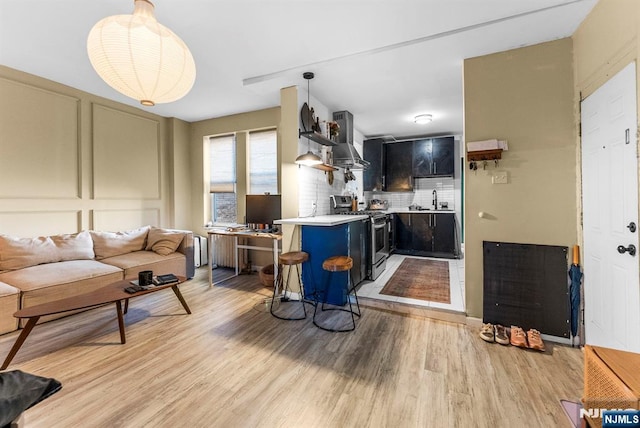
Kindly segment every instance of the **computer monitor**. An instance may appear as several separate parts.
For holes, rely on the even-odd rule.
[[[265,195],[246,195],[246,223],[251,227],[255,229],[272,229],[275,220],[281,219],[281,195],[263,194]]]

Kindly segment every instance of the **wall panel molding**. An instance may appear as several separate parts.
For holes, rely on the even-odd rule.
[[[81,190],[81,172],[80,163],[81,155],[80,132],[80,99],[78,98],[5,78],[0,78],[0,124],[2,143],[0,147],[0,169],[4,177],[11,177],[11,180],[0,180],[0,198],[79,199]]]
[[[157,120],[93,103],[92,107],[93,189],[92,194],[94,199],[160,200],[161,196],[161,143],[160,122]]]
[[[75,233],[82,230],[81,221],[81,211],[77,210],[54,211],[44,210],[39,211],[4,211],[0,212],[0,233],[20,237],[27,237],[44,236],[68,233]]]
[[[131,230],[142,226],[149,225],[160,226],[160,208],[144,208],[142,209],[99,210],[91,210],[91,228],[95,230],[108,231]]]

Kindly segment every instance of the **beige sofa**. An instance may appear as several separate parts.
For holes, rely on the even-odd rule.
[[[33,238],[16,238],[0,234],[0,335],[18,328],[17,319],[12,316],[16,310],[89,292],[121,279],[135,279],[141,270],[152,270],[154,275],[172,273],[189,278],[194,276],[193,241],[193,232],[157,228],[147,226],[124,232],[110,232],[84,231],[79,233]],[[62,314],[42,318],[41,322],[67,315]]]

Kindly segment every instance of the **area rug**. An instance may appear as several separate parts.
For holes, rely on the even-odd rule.
[[[422,300],[443,303],[450,303],[450,294],[449,263],[445,261],[411,258],[405,258],[398,268],[387,283],[382,289],[381,294],[403,297]]]

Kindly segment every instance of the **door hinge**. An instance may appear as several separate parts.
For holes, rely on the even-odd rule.
[[[625,144],[630,144],[630,131],[628,127],[625,131]]]

